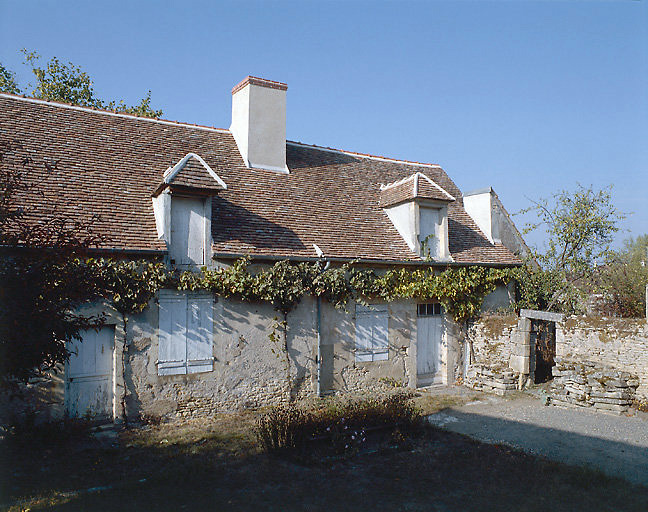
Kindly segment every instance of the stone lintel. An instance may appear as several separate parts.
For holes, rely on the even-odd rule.
[[[524,318],[542,320],[556,322],[562,322],[564,318],[563,314],[535,310],[525,309],[520,309],[520,318]]]

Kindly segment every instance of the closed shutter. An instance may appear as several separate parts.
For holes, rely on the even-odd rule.
[[[178,265],[202,265],[206,262],[204,256],[205,226],[205,200],[193,198],[173,197],[171,203],[171,241],[169,251],[170,258]]]
[[[187,319],[187,369],[188,373],[196,373],[210,371],[213,369],[213,351],[212,347],[213,329],[213,300],[211,296],[194,296],[188,298]]]
[[[213,337],[213,299],[211,295],[203,294],[198,295],[187,293],[168,291],[162,290],[159,296],[159,338],[158,361],[158,375],[172,375],[213,371],[212,341]]]
[[[422,256],[427,257],[438,258],[440,255],[440,234],[441,218],[439,209],[421,207],[419,210],[420,214],[420,240],[422,245],[425,245],[425,252]]]
[[[387,305],[376,305],[368,306],[356,305],[356,362],[388,360],[388,321],[389,315]]]

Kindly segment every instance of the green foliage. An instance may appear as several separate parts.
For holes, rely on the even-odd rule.
[[[0,63],[0,92],[8,93],[13,94],[20,94],[21,91],[15,79],[15,74]]]
[[[84,264],[92,266],[101,278],[104,296],[115,303],[118,309],[126,313],[141,312],[160,288],[177,288],[181,290],[207,290],[219,296],[253,302],[268,302],[285,317],[296,307],[305,295],[320,296],[338,307],[343,307],[350,301],[413,299],[424,301],[438,300],[455,321],[463,322],[478,316],[484,297],[500,283],[507,283],[513,276],[511,269],[490,269],[483,267],[465,267],[448,269],[438,274],[431,269],[400,269],[390,270],[381,275],[372,270],[354,268],[349,265],[323,270],[321,263],[294,263],[284,260],[255,273],[249,270],[249,257],[238,260],[230,267],[211,270],[204,268],[199,272],[184,272],[170,271],[159,262],[133,261],[89,260]]]
[[[101,326],[102,317],[90,317],[71,313],[95,295],[96,285],[91,271],[81,269],[70,260],[46,252],[41,258],[29,253],[0,258],[0,339],[0,380],[8,382],[13,379],[25,381],[42,371],[54,370],[58,363],[65,361],[69,354],[65,344],[74,339],[80,339],[80,330]]]
[[[632,239],[627,240],[621,250],[610,252],[606,264],[600,267],[597,272],[597,277],[603,296],[603,301],[599,308],[603,314],[626,317],[645,317],[645,295],[648,282],[648,234]]]
[[[536,259],[545,270],[557,270],[579,275],[592,269],[595,264],[607,255],[614,235],[619,229],[616,223],[625,216],[617,210],[612,203],[610,188],[595,191],[592,187],[585,188],[580,185],[572,192],[563,190],[555,194],[551,200],[541,199],[523,212],[535,211],[539,218],[538,222],[527,224],[524,233],[545,226],[548,237],[548,244],[545,253],[535,253]]]
[[[156,110],[151,107],[151,91],[136,105],[132,106],[126,105],[124,100],[105,102],[95,95],[92,78],[79,67],[69,62],[65,64],[55,57],[46,63],[45,67],[39,67],[40,54],[34,52],[23,51],[25,58],[25,62],[31,69],[36,79],[36,84],[31,94],[33,97],[51,101],[56,101],[94,108],[126,113],[143,117],[160,118],[163,110]]]
[[[538,216],[538,221],[525,225],[525,234],[544,226],[548,241],[544,252],[536,250],[532,259],[541,266],[537,268],[528,262],[525,269],[519,269],[515,274],[520,300],[518,306],[572,314],[583,312],[587,293],[591,291],[587,285],[592,282],[594,269],[611,254],[610,245],[619,229],[617,223],[625,217],[613,206],[610,189],[594,190],[591,186],[587,188],[580,186],[573,192],[563,190],[553,195],[552,199],[541,199],[520,213],[535,212]]]

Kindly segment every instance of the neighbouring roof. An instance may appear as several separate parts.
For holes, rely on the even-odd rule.
[[[246,168],[231,133],[225,130],[111,113],[0,94],[0,138],[20,141],[24,151],[36,160],[59,161],[56,174],[39,167],[29,178],[41,185],[43,196],[25,196],[20,199],[33,207],[36,217],[45,204],[56,204],[58,212],[77,219],[97,212],[101,218],[94,228],[109,239],[102,248],[135,251],[166,251],[165,242],[158,240],[151,198],[164,180],[165,171],[175,166],[191,153],[199,158],[190,157],[175,177],[177,184],[200,187],[217,185],[218,193],[212,198],[212,230],[214,251],[219,254],[285,257],[318,257],[314,244],[328,257],[410,262],[421,261],[400,236],[383,210],[380,184],[392,184],[417,174],[418,196],[448,201],[449,248],[454,262],[464,264],[519,264],[519,259],[501,244],[491,244],[464,210],[460,191],[440,166],[408,162],[292,142],[287,142],[286,155],[289,174]],[[207,167],[226,185],[226,189],[210,174]]]

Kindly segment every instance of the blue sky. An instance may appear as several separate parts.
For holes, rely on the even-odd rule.
[[[648,0],[546,1],[314,2],[95,2],[0,0],[0,62],[15,71],[23,84],[30,78],[18,50],[25,48],[78,64],[94,78],[98,97],[136,102],[151,88],[154,107],[164,109],[164,118],[228,128],[231,117],[230,88],[247,74],[288,82],[287,135],[292,140],[394,157],[441,164],[464,192],[492,185],[511,214],[529,205],[529,199],[547,197],[559,189],[574,189],[577,183],[599,188],[614,184],[613,197],[618,207],[629,214],[620,238],[648,233]],[[528,235],[530,242],[541,245],[541,235]]]

